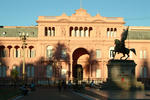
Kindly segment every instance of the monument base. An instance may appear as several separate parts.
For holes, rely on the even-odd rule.
[[[107,82],[103,83],[101,87],[101,89],[110,89],[114,90],[112,89],[119,90],[131,90],[144,89],[144,85],[140,82],[137,82],[136,78],[135,77],[135,69],[136,65],[134,61],[132,60],[109,60],[107,65],[108,71],[108,77]]]

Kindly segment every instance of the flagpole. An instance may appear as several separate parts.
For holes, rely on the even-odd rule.
[[[82,8],[82,0],[80,0],[80,8]]]

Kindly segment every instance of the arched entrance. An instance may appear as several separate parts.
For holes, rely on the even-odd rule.
[[[84,48],[78,48],[73,52],[72,56],[73,58],[72,69],[73,75],[72,73],[73,78],[78,78],[78,75],[80,75],[82,76],[78,79],[83,79],[84,77],[84,67],[83,69],[84,65],[84,64],[86,60],[86,58],[89,54],[89,52]],[[79,73],[77,72],[80,71]]]

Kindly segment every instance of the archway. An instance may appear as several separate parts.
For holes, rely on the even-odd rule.
[[[82,69],[82,71],[81,75],[83,79],[83,71],[84,73],[83,68],[83,64],[79,61],[79,57],[80,58],[82,58],[86,60],[84,56],[85,55],[89,55],[89,52],[84,48],[78,48],[73,52],[72,57],[73,57],[72,60],[73,58],[72,69],[73,75],[72,73],[73,78],[77,78],[76,75],[77,77],[76,73],[77,75],[77,69],[80,68]],[[81,56],[82,56],[83,57],[81,57]]]

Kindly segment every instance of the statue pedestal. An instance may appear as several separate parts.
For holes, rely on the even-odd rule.
[[[135,69],[136,65],[134,61],[132,60],[109,60],[107,65],[108,69],[108,78],[106,83],[104,83],[104,87],[110,89],[115,89],[128,90],[135,89],[139,86],[141,86],[142,89],[144,87],[141,85],[137,85],[140,83],[136,81],[135,74]]]

